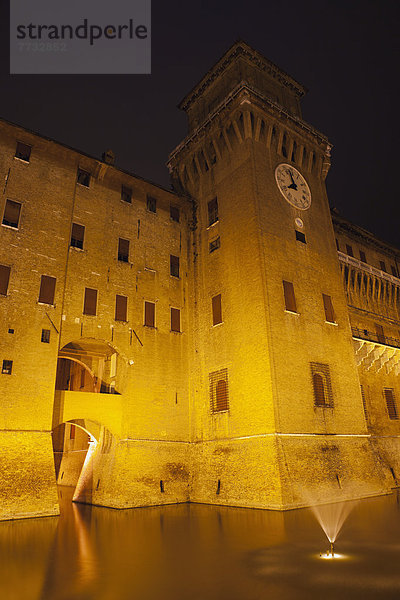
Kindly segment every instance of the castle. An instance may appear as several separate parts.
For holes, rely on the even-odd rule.
[[[400,251],[330,211],[325,186],[331,147],[326,137],[302,120],[300,102],[305,90],[300,84],[245,43],[236,42],[179,105],[188,114],[188,135],[169,157],[172,191],[117,168],[111,151],[100,160],[4,121],[0,121],[1,224],[0,287],[1,332],[0,475],[0,519],[58,514],[57,483],[74,486],[77,501],[118,508],[192,502],[283,510],[318,503],[389,493],[400,480],[399,372],[400,368]]]

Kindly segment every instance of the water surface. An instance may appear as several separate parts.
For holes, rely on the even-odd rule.
[[[272,600],[353,599],[372,600],[400,598],[400,497],[398,492],[391,495],[362,501],[352,510],[339,535],[336,548],[343,558],[325,561],[319,557],[320,551],[328,549],[326,537],[310,510],[302,509],[283,513],[268,511],[189,504],[126,510],[116,510],[71,503],[70,488],[61,488],[62,514],[58,517],[0,522],[0,596],[2,600]]]

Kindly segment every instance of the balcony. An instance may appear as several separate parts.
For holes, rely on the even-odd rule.
[[[396,348],[400,348],[400,339],[380,334],[363,329],[352,327],[353,338],[357,338],[363,340],[369,341],[378,344],[392,347]]]
[[[353,257],[339,251],[338,252],[339,261],[375,276],[386,280],[399,287],[400,287],[400,279],[386,272],[376,268]]]

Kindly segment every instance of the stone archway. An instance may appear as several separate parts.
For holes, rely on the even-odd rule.
[[[109,430],[99,423],[85,419],[73,419],[56,426],[53,430],[53,447],[57,484],[74,489],[72,496],[73,501],[91,504],[93,499],[93,492],[98,491],[101,483],[102,474],[104,475],[103,466],[109,462],[110,451],[115,444],[115,439]]]

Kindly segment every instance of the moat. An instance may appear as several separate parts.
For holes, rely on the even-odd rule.
[[[400,598],[400,490],[388,496],[367,499],[357,503],[345,521],[336,543],[337,558],[321,561],[320,552],[328,550],[329,542],[310,509],[281,512],[186,504],[119,511],[71,502],[71,488],[59,488],[62,516],[0,522],[0,596],[6,600],[263,600],[267,598],[285,600],[336,599],[374,600]]]

